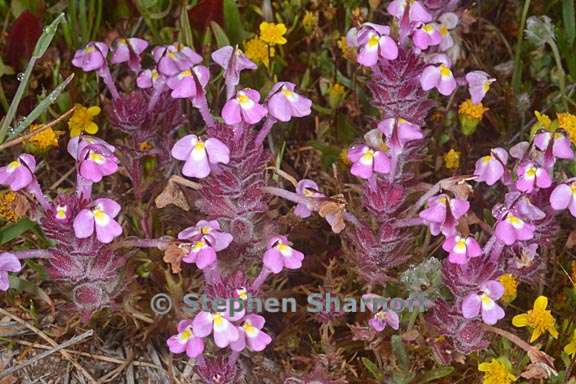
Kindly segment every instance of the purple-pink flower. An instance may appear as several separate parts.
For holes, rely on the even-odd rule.
[[[4,291],[8,290],[9,286],[9,281],[8,272],[19,272],[22,268],[21,264],[19,260],[16,256],[8,252],[4,252],[0,254],[0,291]]]
[[[122,228],[114,218],[119,214],[121,207],[118,203],[111,199],[107,198],[101,198],[94,201],[89,208],[82,209],[74,219],[73,226],[76,237],[80,239],[91,237],[95,231],[98,240],[103,243],[110,243],[116,237],[122,234]]]
[[[504,310],[496,303],[496,300],[500,299],[504,293],[504,287],[498,281],[490,280],[480,285],[480,293],[471,293],[465,297],[462,303],[462,313],[464,318],[468,319],[472,319],[481,314],[482,320],[487,324],[492,325],[496,324],[498,320],[504,318],[505,314]]]
[[[296,190],[296,194],[306,197],[322,197],[325,195],[321,193],[320,194],[318,185],[314,181],[307,179],[302,179],[297,183]],[[294,210],[295,215],[302,218],[306,218],[310,216],[313,210],[312,204],[306,204],[298,203]]]
[[[378,123],[378,128],[388,139],[388,145],[398,154],[405,146],[408,142],[422,139],[424,136],[419,126],[408,121],[402,118],[387,118]]]
[[[193,66],[202,62],[202,57],[192,49],[177,42],[168,46],[155,47],[152,52],[155,61],[158,65],[158,71],[166,76],[172,76],[188,69]]]
[[[199,138],[196,135],[192,134],[184,137],[177,141],[171,150],[171,154],[175,159],[185,161],[182,171],[184,175],[189,177],[204,178],[210,174],[211,170],[211,166],[219,163],[228,164],[230,151],[226,145],[216,138],[210,138],[204,141]]]
[[[237,92],[236,96],[228,100],[225,104],[222,111],[222,116],[226,124],[231,125],[238,124],[242,122],[249,124],[255,124],[257,123],[268,114],[268,111],[263,105],[259,104],[260,98],[259,92],[252,89],[246,88]]]
[[[254,314],[248,314],[243,320],[243,324],[237,328],[239,335],[238,339],[230,344],[230,348],[235,351],[241,351],[248,347],[248,349],[255,352],[259,352],[265,349],[268,344],[273,340],[269,335],[262,331],[265,321],[264,317]]]
[[[429,24],[424,24],[415,30],[412,36],[413,42],[416,47],[422,50],[425,50],[432,46],[435,46],[440,44],[442,40],[442,36],[440,32],[439,27],[436,23],[427,23]]]
[[[472,71],[465,76],[468,86],[471,99],[474,104],[479,104],[483,99],[489,90],[491,85],[495,80],[494,78],[490,78],[488,74],[482,71]]]
[[[545,164],[548,166],[554,165],[555,158],[564,159],[574,159],[574,154],[570,140],[562,131],[558,130],[554,132],[544,131],[535,135],[534,140],[534,145],[544,153]]]
[[[395,60],[398,56],[398,47],[395,41],[389,36],[390,32],[390,27],[371,23],[364,23],[359,30],[352,29],[347,37],[352,46],[356,46],[360,47],[357,58],[358,63],[369,67],[375,65],[380,57],[387,60]]]
[[[538,166],[531,162],[526,162],[519,167],[517,173],[518,178],[516,182],[516,186],[520,191],[528,193],[532,192],[536,187],[543,188],[547,188],[551,186],[552,180],[546,169]]]
[[[576,181],[573,181],[569,184],[560,184],[555,188],[550,196],[550,203],[553,209],[560,210],[569,209],[572,216],[576,217]]]
[[[178,235],[178,239],[185,240],[194,240],[201,239],[203,236],[208,235],[212,238],[214,250],[218,252],[225,249],[229,246],[233,239],[232,235],[221,230],[220,225],[217,220],[205,221],[207,220],[199,220],[196,224],[181,231]]]
[[[211,53],[212,60],[221,66],[224,71],[224,75],[226,82],[236,86],[239,83],[241,71],[248,69],[253,70],[257,69],[257,65],[248,59],[240,49],[229,46],[225,46]]]
[[[170,337],[167,341],[167,345],[170,351],[177,354],[185,352],[189,358],[195,358],[204,352],[204,343],[203,338],[195,336],[192,330],[192,320],[183,320],[178,323],[177,330],[178,334]]]
[[[283,268],[292,269],[297,269],[301,267],[304,256],[302,252],[298,251],[291,247],[291,243],[288,241],[287,237],[278,235],[271,238],[268,242],[267,250],[264,254],[263,261],[264,266],[274,273],[278,273],[282,271]]]
[[[476,162],[474,174],[477,178],[476,180],[480,182],[484,182],[491,186],[501,179],[504,174],[505,169],[504,167],[508,161],[508,153],[502,148],[494,148],[489,155],[487,155],[481,158]]]
[[[36,164],[35,158],[29,154],[21,154],[18,158],[7,165],[0,168],[0,185],[8,186],[13,191],[17,191],[27,187],[34,179],[34,175],[33,174],[35,170]]]
[[[195,336],[203,338],[213,333],[214,341],[218,347],[223,348],[238,340],[240,336],[238,329],[234,326],[225,312],[215,312],[213,313],[201,311],[194,318],[192,324],[192,329]]]
[[[464,237],[458,235],[454,235],[447,238],[443,243],[442,248],[449,253],[448,262],[462,265],[467,263],[470,258],[477,257],[482,255],[482,249],[476,239],[470,236]]]
[[[457,87],[457,83],[450,68],[450,61],[447,56],[443,54],[435,55],[431,62],[431,63],[436,65],[429,65],[424,69],[420,78],[420,82],[423,90],[427,91],[436,88],[443,95],[448,96],[452,94]]]
[[[68,144],[67,149],[70,154],[79,163],[79,172],[81,176],[93,182],[100,182],[104,176],[108,176],[115,173],[118,169],[118,158],[114,155],[115,147],[96,137],[90,136],[78,136],[71,139]]]
[[[399,316],[394,310],[387,310],[383,308],[386,299],[380,296],[373,294],[364,294],[362,297],[362,301],[366,303],[366,307],[374,314],[368,322],[371,327],[378,332],[383,331],[388,326],[395,330],[399,330]]]
[[[186,263],[195,263],[198,268],[202,270],[215,263],[217,259],[215,246],[216,240],[210,235],[203,235],[199,238],[193,240],[189,247],[184,248],[189,252],[183,257],[182,261]]]
[[[468,201],[458,198],[451,198],[445,194],[441,194],[430,198],[427,203],[427,207],[419,213],[419,217],[425,221],[429,226],[432,235],[437,235],[441,233],[448,237],[456,234],[456,227],[460,218],[466,214],[469,209],[470,205]]]
[[[187,68],[168,78],[166,83],[172,91],[170,95],[174,98],[194,98],[203,93],[203,89],[208,83],[210,76],[209,70],[204,66],[199,65]]]
[[[496,237],[507,245],[511,245],[520,240],[529,240],[533,238],[535,229],[534,225],[526,222],[512,213],[513,212],[508,212],[503,220],[502,220],[496,225],[495,232]]]
[[[104,42],[90,42],[82,49],[77,50],[72,60],[72,64],[86,72],[95,71],[99,70],[106,66],[106,59],[108,52],[108,47]]]
[[[374,172],[382,174],[386,174],[390,172],[391,167],[390,158],[385,152],[373,149],[366,145],[352,146],[348,152],[348,158],[353,164],[351,168],[351,174],[364,179],[369,179],[372,177]]]
[[[419,22],[426,23],[432,21],[432,16],[422,4],[421,1],[407,0],[394,0],[388,5],[387,10],[388,13],[396,17],[397,19],[402,20],[407,9],[409,6],[408,13],[408,19],[410,23],[415,23]]]
[[[294,92],[295,84],[288,82],[280,82],[275,84],[268,97],[267,107],[269,112],[272,116],[280,121],[287,122],[293,117],[303,117],[311,114],[312,101]]]
[[[139,38],[131,37],[133,38],[121,38],[117,39],[115,45],[112,49],[112,53],[111,64],[118,64],[128,62],[129,67],[135,72],[139,72],[141,67],[140,63],[141,59],[141,55],[149,45],[147,41]]]
[[[136,82],[138,87],[142,89],[152,88],[156,89],[164,86],[166,80],[165,76],[161,74],[155,69],[147,69],[142,71],[141,71],[137,78]]]

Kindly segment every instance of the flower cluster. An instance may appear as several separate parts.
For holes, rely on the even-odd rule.
[[[259,27],[260,31],[259,35],[245,42],[244,47],[248,58],[258,64],[262,62],[267,68],[270,64],[270,59],[273,58],[276,52],[274,46],[277,45],[283,45],[288,42],[284,36],[288,30],[283,23],[276,24],[268,22],[262,22]]]

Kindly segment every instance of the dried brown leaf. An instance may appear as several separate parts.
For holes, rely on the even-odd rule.
[[[173,243],[167,246],[167,248],[164,253],[163,260],[165,262],[171,266],[172,273],[176,274],[181,272],[182,268],[181,269],[181,264],[182,260],[186,255],[188,253],[183,244]]]
[[[158,208],[163,208],[171,204],[172,204],[186,211],[190,211],[190,207],[186,198],[178,185],[173,181],[169,180],[166,186],[162,192],[155,198],[155,203]]]
[[[338,194],[329,198],[325,198],[320,201],[318,211],[321,217],[326,219],[326,220],[331,226],[333,233],[339,233],[345,228],[344,213],[345,213],[346,201],[342,194]]]

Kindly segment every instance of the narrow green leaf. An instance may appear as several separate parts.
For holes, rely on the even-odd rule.
[[[410,360],[407,352],[405,348],[399,335],[393,335],[391,338],[392,349],[398,361],[398,365],[400,366],[403,371],[408,371],[410,367]]]
[[[180,16],[180,24],[183,42],[185,46],[193,47],[193,37],[190,22],[188,15],[188,11],[186,7],[182,7],[182,10]]]
[[[64,20],[65,14],[61,13],[49,26],[45,27],[43,32],[37,42],[32,57],[38,59],[43,56],[45,52],[49,46],[54,37],[58,27],[60,23]]]
[[[419,377],[418,376],[417,383],[426,383],[443,378],[450,375],[454,372],[454,367],[450,366],[441,366],[443,367],[434,368],[427,371]]]
[[[223,8],[224,24],[224,28],[228,36],[230,36],[231,42],[234,44],[238,44],[244,39],[246,34],[242,25],[240,13],[237,5],[236,0],[223,0]]]
[[[32,221],[27,218],[25,218],[16,223],[6,225],[0,229],[0,243],[1,245],[5,244],[10,241],[13,240],[22,235],[26,232],[32,229],[36,224],[36,223]]]
[[[576,37],[576,20],[575,5],[574,0],[563,0],[563,19],[564,27],[565,31],[566,41],[569,46],[572,46]]]
[[[75,74],[71,74],[43,100],[31,111],[29,115],[20,122],[18,124],[12,133],[10,133],[9,138],[13,138],[17,136],[22,132],[34,121],[43,113],[45,112],[50,105],[56,101],[58,97],[61,93],[71,81]]]
[[[366,368],[373,376],[376,380],[380,380],[378,381],[384,380],[385,376],[384,375],[379,369],[374,362],[362,356],[361,360],[363,364]]]
[[[230,45],[230,44],[229,40],[224,31],[216,22],[212,21],[209,23],[216,40],[217,47],[220,48],[225,46]]]

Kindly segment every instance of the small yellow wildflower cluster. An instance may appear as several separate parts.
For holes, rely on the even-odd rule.
[[[569,355],[568,356],[572,357],[576,356],[576,328],[569,343],[564,347],[564,352]]]
[[[501,357],[497,359],[493,358],[488,362],[483,362],[478,365],[478,370],[484,373],[482,384],[509,384],[515,382],[518,378],[511,373],[511,368],[510,364],[506,359]]]
[[[558,332],[555,326],[555,320],[551,313],[551,311],[546,309],[548,305],[548,298],[544,296],[539,296],[535,301],[532,309],[525,313],[517,315],[512,319],[512,324],[516,327],[524,327],[528,326],[532,331],[530,342],[536,341],[541,335],[547,331],[554,338],[558,338]]]
[[[100,114],[101,110],[98,106],[85,107],[76,103],[75,109],[71,117],[68,122],[68,125],[70,129],[70,136],[73,137],[79,136],[81,133],[85,132],[89,134],[95,134],[98,130],[98,126],[93,120],[94,117]]]
[[[354,62],[356,62],[356,53],[354,49],[348,46],[347,39],[345,35],[342,35],[337,41],[337,45],[340,50],[343,57],[348,60]]]
[[[470,98],[460,104],[458,113],[460,118],[461,128],[464,135],[468,136],[474,133],[484,114],[489,108],[484,107],[482,103],[474,104]]]
[[[269,66],[270,58],[274,57],[275,53],[274,45],[284,45],[287,41],[284,35],[287,31],[286,26],[282,23],[277,24],[266,22],[262,22],[259,27],[260,31],[259,35],[245,42],[244,49],[246,56],[255,63],[262,63],[267,67]]]
[[[8,222],[16,222],[24,216],[28,210],[29,205],[25,197],[17,193],[10,191],[2,191],[0,194],[0,220]]]
[[[557,115],[559,128],[566,130],[571,141],[576,144],[576,115],[568,113],[558,113]]]
[[[459,168],[460,164],[460,157],[461,153],[453,149],[450,149],[443,157],[446,169],[455,169]]]
[[[518,282],[515,276],[508,273],[506,273],[498,277],[498,281],[501,283],[504,288],[504,293],[502,297],[501,296],[501,301],[505,303],[510,303],[516,299],[517,293]]]
[[[309,11],[305,11],[302,21],[302,26],[303,24],[304,29],[307,33],[311,33],[312,32],[317,28],[318,24],[318,13],[316,12]]]
[[[25,141],[25,148],[29,151],[34,153],[43,152],[51,148],[58,146],[58,135],[52,128],[48,128],[34,135]],[[30,127],[30,133],[43,127],[43,124],[32,124]]]

